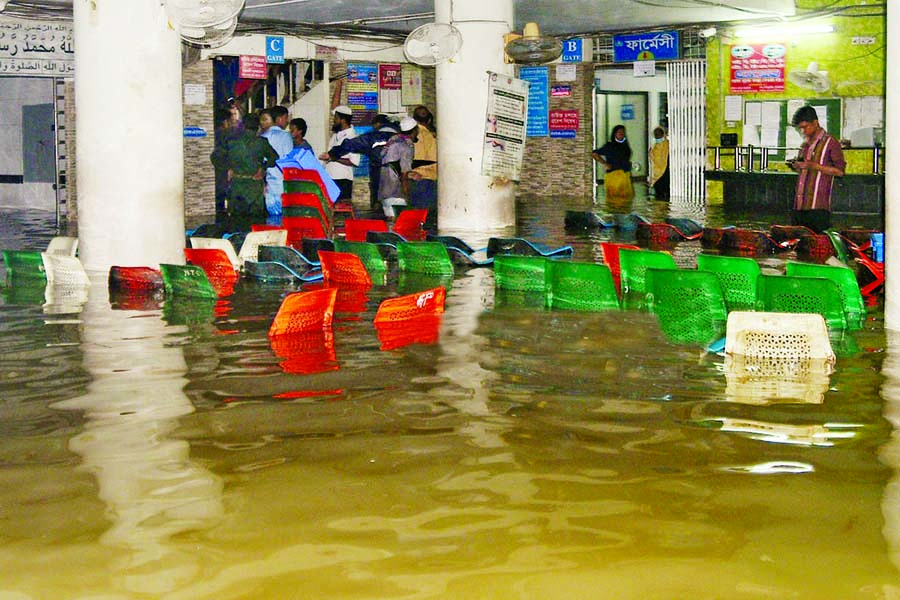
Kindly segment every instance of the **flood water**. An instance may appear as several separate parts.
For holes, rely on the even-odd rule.
[[[900,441],[892,423],[900,426],[900,340],[883,332],[881,307],[872,307],[865,329],[853,333],[854,349],[841,355],[831,376],[774,398],[727,379],[722,357],[666,341],[652,315],[638,312],[552,312],[495,298],[491,269],[459,271],[449,290],[438,342],[382,351],[372,321],[379,303],[399,291],[395,272],[354,309],[337,312],[333,328],[333,362],[294,374],[271,346],[266,332],[284,295],[300,288],[244,282],[216,307],[171,303],[136,310],[110,306],[104,273],[95,276],[87,303],[73,310],[46,303],[42,290],[6,289],[0,303],[0,600],[161,598],[168,599],[468,598],[563,599],[900,599]],[[530,198],[519,206],[518,234],[553,245],[572,243],[578,260],[600,260],[599,241],[619,233],[567,235],[562,227],[565,209],[588,210],[584,201]],[[0,246],[41,249],[54,233],[52,215],[1,212]],[[767,216],[737,217],[715,209],[670,206],[641,198],[634,209],[656,219],[678,213],[697,216],[711,225],[764,223]],[[700,243],[687,241],[673,251],[680,265],[693,266]]]

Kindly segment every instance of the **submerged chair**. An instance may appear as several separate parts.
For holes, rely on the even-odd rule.
[[[763,359],[777,363],[787,364],[808,360],[821,360],[834,362],[835,355],[829,341],[829,334],[824,320],[821,315],[805,313],[755,312],[736,311],[728,314],[725,353],[729,356],[740,356],[756,359]]]
[[[74,256],[67,254],[55,254],[48,252],[43,252],[41,255],[48,284],[53,285],[80,287],[88,287],[91,285],[87,274],[80,260]]]
[[[234,246],[229,240],[220,238],[213,238],[197,237],[189,237],[192,249],[218,249],[224,252],[231,263],[235,271],[240,271],[241,267],[241,261],[236,252]]]
[[[367,270],[371,275],[373,271],[387,271],[387,266],[376,244],[369,243],[367,242],[357,242],[342,240],[335,240],[334,247],[334,251],[353,254],[357,256],[362,262]]]
[[[366,268],[357,255],[341,252],[323,251],[318,252],[325,283],[355,287],[371,287],[372,280]]]
[[[601,242],[602,255],[604,264],[609,268],[619,296],[621,299],[621,288],[620,265],[619,252],[621,249],[642,250],[639,246],[634,245],[610,242]]]
[[[146,294],[165,289],[161,271],[148,267],[133,267],[111,266],[108,276],[108,288],[111,293],[140,294]]]
[[[564,246],[552,249],[542,244],[535,243],[523,238],[490,238],[488,242],[486,253],[488,258],[494,257],[500,255],[534,256],[547,257],[564,257],[573,255],[573,248],[570,246]]]
[[[210,279],[226,279],[232,281],[237,280],[237,274],[226,252],[217,248],[186,248],[183,250],[185,258],[188,263],[202,268]]]
[[[37,251],[3,250],[2,252],[3,258],[6,268],[7,279],[15,281],[47,282],[47,278],[42,253]]]
[[[794,246],[787,241],[779,243],[770,236],[767,232],[743,229],[732,228],[721,230],[721,237],[717,246],[720,251],[736,252],[743,256],[757,256],[790,250]]]
[[[648,293],[646,298],[649,311],[657,315],[661,328],[668,338],[677,343],[696,343],[705,344],[720,338],[725,331],[727,312],[724,298],[719,281],[715,274],[710,272],[678,269],[661,269],[649,268],[646,273]]]
[[[553,308],[588,311],[619,310],[619,303],[617,291],[610,270],[607,266],[594,263],[553,260],[549,260],[545,267],[546,307]]]
[[[546,267],[549,259],[540,256],[501,255],[494,256],[494,276],[495,288],[507,290],[544,293],[546,289]]]
[[[162,263],[160,267],[163,278],[167,296],[184,296],[211,299],[217,299],[218,295],[203,269],[197,266],[168,264]]]
[[[747,257],[735,257],[707,254],[698,254],[697,259],[697,266],[698,270],[715,274],[721,287],[726,307],[729,312],[735,310],[755,310],[757,297],[757,280],[760,274],[760,268],[757,260]]]
[[[446,291],[444,287],[435,287],[410,294],[385,300],[380,305],[375,316],[374,323],[382,350],[390,350],[413,344],[432,344],[438,341],[442,314],[444,310]]]
[[[344,222],[345,236],[346,241],[363,242],[367,241],[366,235],[368,231],[388,231],[388,227],[385,221],[377,219],[346,219]]]
[[[646,280],[646,272],[648,268],[665,269],[677,269],[677,265],[671,255],[664,252],[649,250],[642,250],[620,249],[619,256],[623,304],[623,308],[633,308],[638,309],[643,308],[646,295],[649,291]]]
[[[278,310],[268,333],[270,338],[280,336],[321,330],[330,327],[332,323],[337,292],[337,288],[324,288],[318,290],[294,293],[286,296]]]
[[[287,216],[282,216],[282,225],[287,231],[287,244],[295,248],[302,248],[303,243],[307,238],[316,239],[327,238],[327,231],[322,225],[321,220],[317,217]]]
[[[863,296],[872,297],[885,283],[884,263],[878,263],[864,253],[863,247],[833,230],[829,230],[825,232],[832,241],[837,258],[849,266],[851,257],[866,276],[864,280],[860,280],[860,274],[857,275],[860,282],[860,291]]]
[[[866,307],[855,274],[850,268],[846,267],[813,264],[794,261],[788,261],[786,265],[786,275],[791,276],[824,278],[833,281],[839,289],[848,329],[855,330],[863,328],[866,317]]]
[[[57,236],[52,238],[48,244],[46,251],[48,253],[56,255],[63,255],[73,257],[77,256],[78,242],[78,237]]]
[[[822,315],[830,331],[847,329],[846,319],[840,290],[834,282],[828,279],[813,277],[806,277],[770,275],[761,275],[758,280],[758,310],[772,312],[805,313],[816,313]]]
[[[453,276],[454,268],[446,247],[438,242],[430,242],[420,241],[418,242],[402,242],[397,245],[397,252],[398,268],[401,272],[405,271],[430,275]]]
[[[245,238],[238,254],[239,261],[242,265],[248,260],[256,261],[259,260],[258,253],[261,245],[286,247],[288,231],[285,229],[274,229],[272,230],[251,232],[247,234]]]
[[[330,229],[332,221],[332,214],[324,209],[319,195],[310,193],[283,193],[281,197],[282,203],[282,215],[292,217],[314,217],[319,219],[323,227],[326,231]]]
[[[638,242],[652,247],[657,246],[667,247],[681,241],[699,239],[703,233],[703,227],[694,220],[683,218],[670,218],[664,223],[650,223],[638,222],[635,236]]]
[[[428,209],[422,209],[408,208],[399,213],[399,214],[390,230],[410,241],[422,241],[426,239],[426,234],[424,227],[428,214]]]
[[[483,267],[493,265],[494,258],[479,258],[475,256],[476,253],[485,252],[486,248],[476,250],[460,238],[453,236],[445,236],[428,234],[425,240],[430,241],[439,242],[445,245],[453,263],[460,266],[467,267]]]

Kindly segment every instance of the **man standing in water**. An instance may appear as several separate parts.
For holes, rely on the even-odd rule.
[[[805,226],[819,234],[831,226],[831,199],[833,179],[844,175],[846,163],[839,142],[820,126],[815,108],[807,105],[797,110],[792,119],[792,124],[804,138],[804,142],[797,157],[788,163],[791,169],[799,173],[791,224]]]

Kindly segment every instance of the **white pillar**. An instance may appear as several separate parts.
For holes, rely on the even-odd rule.
[[[483,230],[509,226],[515,224],[515,183],[496,180],[481,175],[482,153],[487,102],[488,71],[509,75],[514,75],[513,66],[504,63],[503,36],[511,31],[513,20],[513,0],[435,0],[435,21],[453,24],[461,32],[463,41],[459,54],[451,61],[439,64],[436,69],[436,122],[439,129],[438,157],[439,173],[439,224],[441,229],[468,230]]]
[[[895,68],[886,68],[885,104],[886,110],[885,134],[884,135],[886,155],[885,166],[885,263],[886,271],[885,294],[885,328],[893,330],[900,330],[900,204],[896,208],[892,196],[897,195],[900,199],[900,145],[894,142],[900,134],[900,112],[893,109],[900,100],[900,76]],[[896,2],[887,2],[886,7],[887,14],[886,37],[887,48],[886,65],[900,65],[900,10]]]
[[[180,38],[169,26],[160,0],[74,0],[76,140],[79,245],[81,258],[87,270],[108,271],[110,265],[157,267],[160,262],[184,264],[183,141]]]

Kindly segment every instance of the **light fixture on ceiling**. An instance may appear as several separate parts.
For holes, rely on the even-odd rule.
[[[708,27],[698,32],[699,37],[704,39],[708,39],[714,37],[717,33],[717,29],[714,27]]]
[[[803,35],[827,33],[832,33],[834,29],[833,25],[821,24],[814,25],[793,25],[770,27],[753,27],[736,29],[734,32],[735,37],[743,38],[795,37],[799,35]]]

